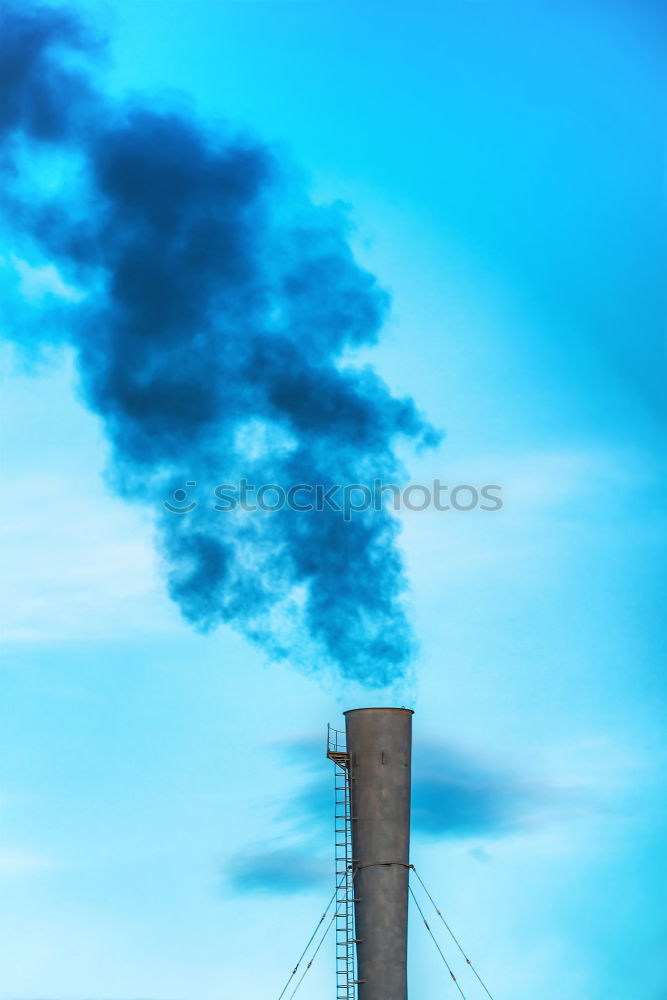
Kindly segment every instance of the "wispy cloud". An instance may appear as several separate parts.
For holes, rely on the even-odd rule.
[[[333,826],[332,813],[333,793],[328,766],[323,768],[324,748],[322,737],[305,735],[279,742],[275,747],[288,767],[303,774],[304,780],[291,797],[277,808],[272,826],[275,836],[259,841],[228,859],[223,868],[222,883],[234,892],[249,894],[261,893],[283,895],[321,889],[331,882],[332,875],[330,834]]]
[[[292,849],[277,848],[237,855],[229,865],[227,880],[232,889],[244,893],[290,894],[325,887],[331,880],[331,866],[326,859],[310,852],[304,847]]]
[[[435,740],[421,740],[413,761],[412,828],[414,838],[474,840],[476,851],[483,852],[480,840],[493,841],[520,831],[548,827],[561,814],[580,806],[577,790],[545,779],[541,782],[492,764],[466,750]],[[235,892],[284,895],[323,887],[332,878],[331,841],[333,797],[330,777],[321,766],[322,740],[315,737],[303,737],[280,744],[287,764],[306,771],[306,782],[276,812],[275,821],[282,834],[231,857],[224,866],[223,882]]]
[[[21,848],[0,848],[0,878],[10,878],[38,870],[56,867],[56,863],[53,859],[34,851]]]
[[[159,580],[150,543],[141,539],[136,531],[146,523],[140,516],[101,491],[87,492],[91,481],[81,476],[74,491],[68,469],[61,474],[47,474],[18,477],[6,484],[6,497],[12,506],[0,534],[0,546],[6,568],[1,587],[3,632],[5,640],[24,641],[112,634],[120,619],[127,625],[133,620],[132,607],[141,599],[143,615],[147,602],[152,603],[159,616]]]
[[[416,833],[431,837],[464,838],[470,836],[496,837],[509,832],[522,825],[532,813],[551,796],[550,789],[526,783],[517,775],[502,770],[446,744],[432,742],[421,744],[415,763],[412,794],[412,826]]]

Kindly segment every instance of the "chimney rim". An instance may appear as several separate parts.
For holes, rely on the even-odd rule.
[[[376,707],[358,708],[347,710],[343,712],[344,715],[351,714],[358,712],[367,712],[380,711],[385,712],[389,711],[402,712],[414,714],[414,710],[402,707],[390,707]]]

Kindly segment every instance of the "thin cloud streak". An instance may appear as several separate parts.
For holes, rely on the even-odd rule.
[[[526,781],[521,775],[496,767],[461,749],[436,741],[421,740],[413,761],[412,812],[412,833],[415,841],[472,840],[478,852],[483,851],[483,845],[520,832],[547,828],[561,816],[574,810],[598,808],[597,800],[589,794],[583,803],[580,790],[558,787],[550,782]],[[308,737],[279,744],[285,762],[310,774],[305,783],[277,812],[276,821],[285,827],[282,839],[259,844],[253,849],[231,857],[223,867],[223,883],[233,891],[243,894],[261,893],[285,895],[322,887],[333,878],[332,846],[333,792],[330,773],[311,764],[323,754],[322,740]]]

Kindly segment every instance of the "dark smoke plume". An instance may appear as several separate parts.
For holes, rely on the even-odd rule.
[[[80,293],[9,327],[16,340],[66,341],[76,349],[83,393],[89,407],[102,418],[112,449],[112,481],[121,494],[158,505],[178,487],[196,480],[195,496],[210,499],[215,485],[244,477],[254,483],[370,483],[376,476],[395,481],[403,474],[393,448],[399,435],[427,445],[438,439],[408,399],[396,399],[372,369],[345,361],[349,349],[375,342],[387,308],[387,297],[352,255],[343,211],[311,204],[301,181],[260,141],[219,129],[213,132],[182,110],[137,100],[109,101],[96,80],[103,47],[74,13],[55,8],[5,4],[2,27],[1,104],[3,205],[19,257],[35,263],[52,262],[66,283]],[[203,631],[228,622],[273,655],[337,668],[343,675],[377,686],[403,675],[415,646],[404,608],[405,578],[396,544],[397,524],[387,511],[358,513],[347,524],[337,512],[218,513],[207,501],[185,516],[161,510],[157,530],[170,592],[186,619]]]

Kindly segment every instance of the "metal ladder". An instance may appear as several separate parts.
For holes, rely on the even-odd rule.
[[[355,1000],[357,995],[356,984],[356,960],[354,926],[354,878],[351,836],[349,762],[344,733],[328,726],[327,755],[335,764],[335,852],[336,874],[336,940],[335,944],[336,978],[337,987],[336,1000]]]

